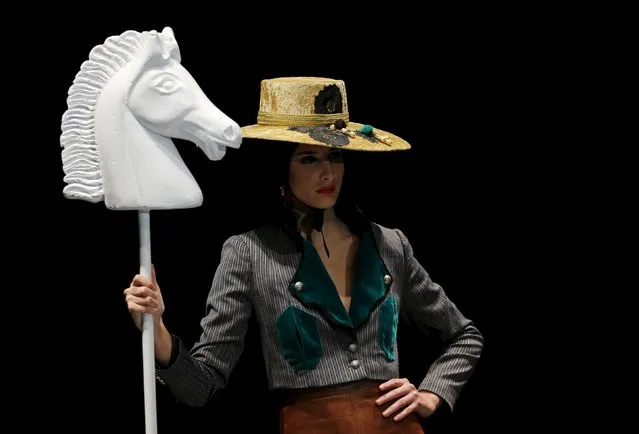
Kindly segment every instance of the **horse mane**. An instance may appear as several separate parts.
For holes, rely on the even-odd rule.
[[[67,108],[62,117],[60,143],[63,148],[62,158],[65,186],[63,193],[65,197],[85,200],[96,203],[105,200],[98,148],[95,135],[94,111],[103,88],[118,71],[135,57],[144,44],[143,35],[148,32],[142,33],[130,30],[119,35],[107,38],[103,44],[94,47],[89,54],[89,59],[83,62],[68,91]]]

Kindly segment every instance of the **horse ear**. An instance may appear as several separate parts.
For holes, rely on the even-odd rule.
[[[174,33],[171,27],[165,27],[162,32],[162,35],[170,39],[174,39],[175,38]]]
[[[180,58],[179,49],[173,31],[170,27],[165,27],[163,30],[159,39],[159,44],[160,42],[162,53],[163,60],[167,60],[173,55],[179,62]]]

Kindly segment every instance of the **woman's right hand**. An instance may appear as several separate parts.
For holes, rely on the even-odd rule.
[[[150,279],[138,273],[133,279],[130,286],[124,290],[125,300],[129,311],[138,329],[142,330],[142,313],[149,313],[153,315],[153,320],[155,325],[160,325],[165,308],[160,288],[156,279],[156,275],[154,267],[152,267],[152,278]]]

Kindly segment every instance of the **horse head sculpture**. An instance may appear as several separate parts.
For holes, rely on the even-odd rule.
[[[212,160],[222,160],[228,147],[239,148],[242,140],[239,126],[211,102],[188,71],[182,66],[178,45],[171,29],[167,27],[161,33],[154,31],[145,32],[127,31],[118,36],[110,36],[104,43],[93,48],[77,74],[68,92],[67,109],[62,118],[60,143],[63,148],[62,157],[65,186],[63,190],[64,197],[97,203],[103,201],[108,209],[137,210],[190,208],[201,205],[203,199],[200,188],[175,147],[172,138],[183,139],[194,143]]]

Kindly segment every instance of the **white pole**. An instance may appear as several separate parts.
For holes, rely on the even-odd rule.
[[[156,406],[155,369],[154,332],[152,314],[145,313],[142,318],[142,338],[143,372],[144,388],[145,420],[146,434],[157,434]],[[151,248],[150,221],[150,214],[148,210],[140,210],[138,213],[139,218],[140,256],[140,274],[150,279],[152,277]]]

